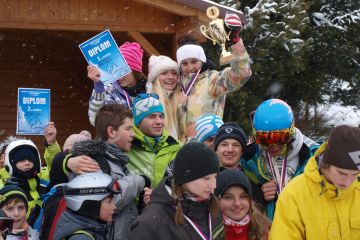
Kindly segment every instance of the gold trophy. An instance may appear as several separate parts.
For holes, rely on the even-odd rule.
[[[211,21],[207,28],[205,25],[201,25],[200,28],[201,33],[207,38],[211,40],[215,46],[216,43],[221,46],[222,50],[220,58],[220,65],[225,65],[230,63],[235,57],[234,55],[227,51],[226,50],[225,44],[228,39],[229,41],[229,34],[226,33],[224,26],[224,20],[218,18],[219,14],[219,9],[215,6],[210,6],[206,11],[207,16],[211,19]]]

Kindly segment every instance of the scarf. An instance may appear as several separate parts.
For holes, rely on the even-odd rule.
[[[227,216],[223,214],[223,221],[224,225],[233,226],[234,226],[238,227],[248,225],[251,219],[251,217],[247,214],[242,220],[238,221],[233,220],[228,217]]]

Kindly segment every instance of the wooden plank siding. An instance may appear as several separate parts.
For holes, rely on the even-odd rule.
[[[79,44],[106,29],[110,29],[119,46],[126,41],[139,41],[143,44],[146,51],[143,61],[143,70],[146,75],[148,60],[151,53],[157,53],[170,56],[175,60],[176,40],[179,35],[184,33],[198,31],[199,25],[204,23],[207,18],[205,12],[176,3],[172,0],[0,0],[0,141],[9,135],[15,135],[16,121],[17,91],[18,87],[41,88],[51,88],[51,118],[55,123],[58,130],[58,139],[61,146],[68,135],[79,132],[84,129],[89,130],[94,134],[94,129],[89,123],[87,114],[89,97],[94,84],[86,76],[86,68],[87,64],[78,47]],[[35,142],[43,154],[43,140],[42,136],[29,136]]]
[[[46,29],[61,30],[84,30],[99,31],[109,27],[113,31],[125,31],[129,30],[137,32],[157,33],[159,32],[164,33],[175,34],[175,29],[174,24],[183,17],[139,2],[124,0],[24,0],[14,0],[8,1],[2,0],[0,3],[0,28]]]
[[[88,100],[92,90],[92,83],[86,76],[86,68],[87,64],[78,47],[78,44],[92,37],[97,32],[71,31],[18,30],[7,30],[3,29],[0,33],[0,81],[1,85],[0,90],[0,141],[9,135],[15,135],[16,123],[17,87],[44,88],[51,88],[51,118],[55,123],[58,130],[58,140],[62,145],[68,135],[79,132],[84,129],[89,130],[94,134],[94,129],[89,123],[87,115],[88,105]],[[173,34],[161,34],[145,33],[144,37],[162,54],[171,56]],[[130,37],[125,33],[121,32],[113,32],[114,37],[119,45],[126,41],[132,41]],[[40,148],[43,152],[43,137],[39,136],[30,136]],[[147,72],[148,56],[145,55],[143,62],[143,68],[146,75]]]

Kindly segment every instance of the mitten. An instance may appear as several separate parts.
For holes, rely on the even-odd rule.
[[[227,43],[228,47],[234,45],[232,44],[236,44],[240,39],[239,34],[241,30],[242,26],[241,20],[240,20],[239,16],[233,13],[226,13],[224,21],[225,29],[227,33],[228,35],[229,33],[229,39],[230,39]]]

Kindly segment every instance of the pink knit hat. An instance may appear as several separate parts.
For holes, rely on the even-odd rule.
[[[70,150],[71,150],[74,144],[77,143],[82,142],[87,140],[91,140],[91,133],[85,130],[84,130],[77,134],[73,134],[68,137],[65,141],[64,145],[63,146],[63,151]]]
[[[131,42],[125,42],[124,44],[120,46],[120,50],[129,66],[131,69],[132,70],[139,72],[142,72],[142,65],[143,51],[141,48],[139,43],[135,42],[129,43]]]

